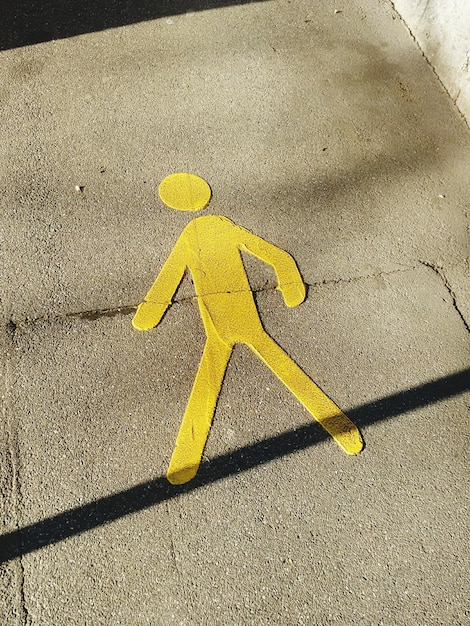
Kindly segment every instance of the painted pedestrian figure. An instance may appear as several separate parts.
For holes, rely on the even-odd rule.
[[[243,343],[249,346],[300,401],[311,414],[348,454],[357,454],[364,447],[358,428],[344,414],[265,331],[260,320],[241,257],[242,250],[273,266],[278,284],[287,307],[295,307],[304,301],[306,293],[305,286],[294,259],[286,252],[221,216],[208,215],[193,219],[184,229],[151,288],[133,318],[133,326],[142,331],[157,326],[169,305],[186,271],[191,272],[207,339],[167,473],[168,480],[174,484],[182,484],[192,479],[197,473],[215,410],[218,397],[231,353],[235,344]],[[174,174],[163,180],[159,189],[161,199],[170,207],[179,210],[199,210],[206,207],[210,199],[210,189],[206,182],[192,174]]]

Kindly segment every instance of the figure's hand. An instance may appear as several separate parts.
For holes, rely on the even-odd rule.
[[[304,301],[306,294],[306,290],[304,282],[297,282],[295,283],[290,283],[279,287],[283,295],[285,303],[288,307],[294,307],[300,304]]]
[[[158,303],[143,301],[138,307],[132,321],[133,326],[137,329],[142,331],[150,329],[158,325],[167,308],[167,305]]]

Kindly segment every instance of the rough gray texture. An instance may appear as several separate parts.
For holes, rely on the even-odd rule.
[[[0,621],[8,625],[207,624],[459,624],[468,619],[468,593],[464,586],[468,564],[468,395],[460,373],[468,369],[470,308],[468,289],[470,133],[389,3],[353,0],[338,14],[331,3],[281,0],[195,12],[0,52],[0,201],[2,329],[1,532],[28,529],[21,556],[1,566]],[[209,180],[215,194],[209,211],[223,214],[293,254],[309,287],[307,301],[295,310],[285,308],[269,267],[244,256],[265,329],[360,426],[367,446],[359,457],[348,457],[310,421],[309,415],[245,346],[237,347],[230,362],[197,486],[181,493],[165,488],[164,475],[205,340],[188,277],[160,327],[146,334],[131,329],[131,316],[190,216],[170,211],[156,199],[156,185],[167,173],[192,170]],[[134,493],[129,515],[119,513],[129,493]]]
[[[12,331],[11,327],[3,325],[0,331],[0,348],[2,356],[0,360],[0,396],[1,408],[0,431],[0,526],[2,534],[12,532],[18,527],[19,521],[18,517],[19,463],[18,439],[15,434],[16,426],[10,408],[11,357]],[[5,562],[3,558],[0,567],[0,614],[1,622],[6,626],[22,624],[24,616],[23,575],[22,565],[20,560]]]

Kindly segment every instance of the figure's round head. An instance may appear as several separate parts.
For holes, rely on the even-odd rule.
[[[197,211],[206,208],[210,201],[211,197],[211,190],[209,185],[204,179],[194,174],[181,172],[172,174],[163,179],[159,186],[158,191],[160,198],[164,204],[173,209],[184,211]]]

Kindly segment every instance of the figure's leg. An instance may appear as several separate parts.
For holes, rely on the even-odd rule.
[[[264,330],[252,343],[248,344],[254,351],[299,400],[322,426],[348,454],[358,454],[364,445],[359,431],[353,423],[335,404],[302,370]]]
[[[217,335],[211,333],[207,340],[195,380],[185,412],[167,472],[167,479],[173,484],[182,484],[192,479],[197,473],[217,402],[218,397],[232,348],[221,340]]]

